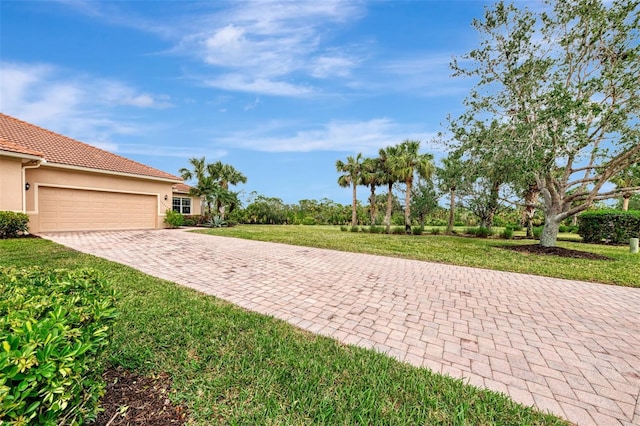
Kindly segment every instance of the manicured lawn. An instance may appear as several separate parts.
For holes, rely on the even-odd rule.
[[[0,240],[0,266],[59,268],[91,267],[100,271],[117,289],[117,307],[120,312],[108,356],[111,362],[147,374],[169,373],[173,380],[173,400],[187,406],[195,424],[403,424],[483,425],[492,424],[568,424],[562,420],[521,406],[500,394],[479,390],[456,380],[403,364],[374,351],[342,345],[331,339],[310,334],[273,318],[249,312],[222,301],[147,275],[125,266],[79,253],[45,240],[24,239],[20,240]],[[327,235],[348,236],[338,232],[301,229],[305,230],[298,233],[321,240]],[[259,228],[243,227],[218,232],[248,233]],[[393,239],[401,255],[404,239]],[[356,236],[360,242],[371,236]]]
[[[577,242],[559,241],[558,246],[564,248],[595,253],[610,257],[613,261],[564,258],[553,256],[531,255],[519,253],[501,248],[501,246],[523,244],[537,244],[537,241],[529,240],[482,239],[440,235],[430,235],[412,236],[343,232],[337,227],[315,226],[289,226],[245,225],[228,228],[217,228],[198,232],[202,232],[217,235],[331,249],[345,251],[401,257],[420,260],[506,271],[519,272],[554,277],[581,280],[635,287],[640,287],[640,255],[630,253],[627,246],[611,246],[587,244]],[[561,234],[560,238],[572,238],[574,234]]]

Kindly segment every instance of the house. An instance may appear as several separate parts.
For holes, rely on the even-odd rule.
[[[190,214],[200,214],[200,202],[197,198],[186,201],[189,197],[181,178],[4,114],[0,113],[0,209],[27,213],[30,217],[29,228],[31,233],[59,231],[133,229],[147,229],[164,228],[165,210],[175,207],[174,191],[183,212],[188,204]]]

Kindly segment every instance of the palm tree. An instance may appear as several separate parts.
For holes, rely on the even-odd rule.
[[[381,170],[381,185],[388,185],[386,208],[386,210],[383,222],[386,228],[386,232],[390,233],[390,226],[393,204],[393,185],[400,180],[391,167],[391,159],[398,155],[398,145],[394,146],[390,146],[379,150],[379,155]]]
[[[208,165],[206,165],[205,157],[195,158],[196,157],[188,159],[193,169],[181,168],[179,172],[185,181],[196,179],[196,184],[190,188],[189,195],[201,197],[204,200],[207,207],[207,212],[211,214],[211,207],[213,200],[213,195],[216,190],[216,182],[208,172]]]
[[[357,197],[356,190],[361,178],[363,158],[362,153],[358,153],[355,157],[348,155],[346,163],[340,160],[336,160],[336,169],[339,173],[343,173],[338,179],[338,184],[342,187],[347,187],[352,186],[352,219],[351,226],[357,226]]]
[[[361,184],[370,188],[369,205],[370,203],[370,224],[375,226],[376,210],[376,196],[375,191],[377,186],[384,184],[384,175],[380,158],[366,158],[363,162],[360,182]]]
[[[628,188],[640,186],[640,163],[637,163],[623,170],[610,180],[615,184],[617,188]],[[633,190],[622,192],[623,202],[622,210],[627,212],[629,205],[629,199],[633,196],[634,192]]]
[[[207,165],[207,169],[209,173],[217,182],[220,187],[223,191],[229,192],[229,185],[236,185],[239,183],[246,183],[248,178],[229,164],[225,164],[219,161],[215,163]],[[224,217],[226,206],[230,204],[225,201],[225,197],[216,197],[216,207],[221,216]]]
[[[410,213],[410,203],[412,186],[415,174],[424,179],[431,178],[435,168],[433,162],[433,156],[430,154],[419,154],[420,141],[406,140],[398,145],[398,153],[389,159],[389,164],[394,174],[406,185],[405,194],[405,228],[409,231],[411,226]]]

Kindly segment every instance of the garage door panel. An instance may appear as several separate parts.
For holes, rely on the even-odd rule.
[[[39,206],[40,227],[41,231],[107,230],[114,229],[150,229],[155,228],[157,217],[157,197],[152,195],[146,195],[60,188],[40,187],[38,196]]]

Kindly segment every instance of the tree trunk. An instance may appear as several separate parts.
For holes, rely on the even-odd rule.
[[[353,189],[352,190],[352,221],[351,226],[357,226],[357,193],[356,189],[357,185],[354,181],[352,184]]]
[[[455,222],[455,195],[456,189],[451,187],[450,192],[450,203],[449,218],[447,230],[447,233],[452,233]]]
[[[405,231],[410,232],[411,230],[410,207],[410,202],[412,185],[412,181],[408,180],[406,183],[405,204],[404,212],[405,220]]]
[[[370,215],[371,221],[370,225],[373,226],[375,225],[376,212],[375,193],[375,185],[371,185],[371,193],[369,198],[370,206]]]
[[[626,196],[627,195],[623,196],[623,203],[622,210],[624,211],[628,211],[629,205],[629,200],[631,196],[632,195]]]
[[[561,220],[556,219],[555,215],[551,216],[546,216],[545,221],[544,227],[541,235],[540,242],[541,247],[556,247],[557,237]]]
[[[393,183],[389,183],[388,190],[387,199],[387,203],[385,215],[384,222],[386,229],[386,233],[390,233],[390,225],[392,210],[393,196],[392,191]]]
[[[532,205],[537,202],[539,195],[539,190],[537,184],[531,184],[528,188],[524,196],[525,202],[525,206],[523,210],[522,217],[522,221],[526,228],[527,232],[526,236],[529,238],[533,238],[532,223],[532,219],[535,213],[535,207]]]

